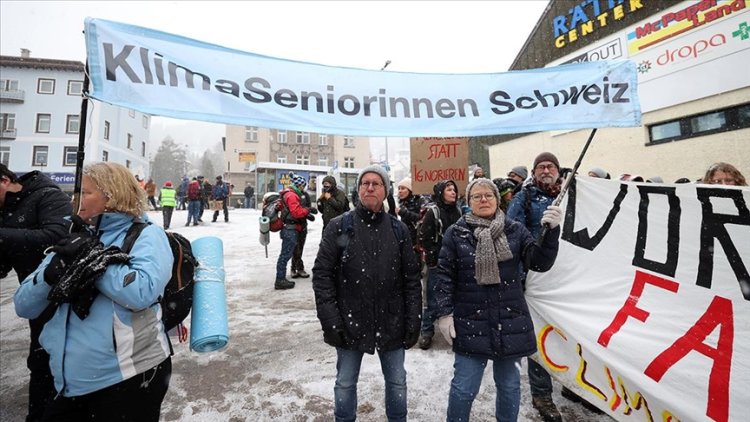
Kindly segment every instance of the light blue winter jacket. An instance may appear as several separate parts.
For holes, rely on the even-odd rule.
[[[148,225],[139,236],[130,253],[131,259],[128,264],[111,264],[95,284],[99,292],[90,309],[90,314],[82,321],[66,302],[60,305],[41,333],[40,343],[50,355],[50,366],[57,391],[66,397],[79,396],[103,389],[144,372],[164,361],[170,354],[170,348],[161,320],[161,308],[158,302],[171,275],[173,256],[163,229],[155,225]],[[49,263],[53,254],[49,254],[31,275],[26,278],[14,296],[16,313],[23,318],[32,319],[38,316],[50,302],[46,299],[51,288],[44,280],[44,270]],[[134,217],[121,213],[106,213],[102,217],[98,235],[103,244],[121,246]]]

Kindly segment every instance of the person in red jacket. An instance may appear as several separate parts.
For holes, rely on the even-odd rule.
[[[303,230],[303,222],[307,219],[314,220],[313,214],[317,213],[316,209],[304,207],[301,203],[302,192],[306,184],[304,177],[297,175],[292,175],[292,183],[288,188],[283,190],[281,194],[285,206],[282,215],[284,226],[280,232],[282,243],[281,251],[277,261],[276,273],[276,277],[274,285],[274,289],[290,289],[296,286],[294,282],[286,279],[286,273],[287,265],[292,256],[297,243],[300,232]]]
[[[194,176],[192,180],[188,185],[187,189],[188,209],[188,217],[186,226],[189,226],[192,220],[194,227],[198,225],[201,210],[202,200],[202,190],[201,185]]]

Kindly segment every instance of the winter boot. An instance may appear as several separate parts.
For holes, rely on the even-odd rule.
[[[433,336],[431,335],[421,335],[418,341],[418,345],[420,349],[425,350],[429,349],[430,348],[432,344]]]
[[[300,276],[296,270],[292,270],[291,273],[291,278],[299,278]]]
[[[603,414],[604,412],[586,400],[581,397],[571,390],[566,387],[562,387],[561,395],[565,398],[573,402],[579,403],[585,408],[593,413],[598,414]]]
[[[545,397],[532,397],[532,403],[533,407],[538,411],[544,422],[562,422],[562,417],[551,398],[552,397],[547,396]]]
[[[284,279],[277,279],[274,284],[274,288],[278,290],[290,289],[295,287],[295,282]]]
[[[306,273],[304,269],[301,269],[296,272],[297,277],[302,278],[308,278],[311,276],[307,273]]]

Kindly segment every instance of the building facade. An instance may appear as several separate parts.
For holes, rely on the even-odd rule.
[[[39,170],[47,174],[65,190],[72,191],[75,178],[77,156],[81,126],[81,103],[84,81],[84,64],[78,61],[36,58],[30,57],[28,50],[23,50],[21,56],[0,56],[0,161],[18,174]],[[148,175],[148,144],[150,121],[149,115],[92,100],[88,104],[88,113],[85,131],[85,162],[110,161],[123,164],[142,177]]]
[[[697,180],[713,162],[730,162],[747,175],[750,170],[750,72],[745,71],[750,60],[750,8],[746,0],[723,1],[711,0],[681,2],[669,1],[610,2],[603,0],[575,2],[552,0],[510,70],[555,66],[589,61],[630,59],[637,68],[639,99],[642,111],[642,126],[629,128],[603,128],[598,131],[582,163],[581,173],[592,167],[602,167],[615,178],[623,174],[638,174],[646,178],[659,175],[667,184],[683,177]],[[563,166],[573,167],[591,130],[575,130],[474,138],[487,145],[492,177],[504,176],[515,165],[531,165],[535,156],[542,151],[555,152]]]
[[[225,146],[225,178],[235,185],[235,193],[240,194],[248,182],[255,187],[256,195],[260,198],[268,192],[281,190],[289,184],[289,172],[299,174],[309,180],[309,190],[317,190],[317,176],[334,175],[347,193],[355,187],[358,170],[370,164],[370,138],[364,137],[290,131],[248,126],[228,125],[226,129]]]

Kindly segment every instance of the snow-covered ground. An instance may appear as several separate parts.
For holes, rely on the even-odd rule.
[[[187,344],[174,343],[173,372],[170,387],[162,407],[162,421],[327,421],[333,419],[333,388],[335,376],[335,350],[324,343],[316,315],[311,279],[298,279],[294,290],[274,291],[275,266],[281,243],[278,234],[272,234],[267,259],[263,247],[259,245],[258,210],[230,210],[230,222],[210,223],[210,215],[205,213],[201,226],[185,227],[186,211],[175,211],[171,228],[192,240],[205,236],[217,236],[223,240],[230,336],[229,346],[220,351],[202,354],[190,351]],[[10,276],[0,282],[0,421],[21,421],[25,416],[28,374],[25,364],[28,346],[28,331],[26,321],[16,316],[13,307],[12,296],[17,286],[16,277]],[[406,353],[409,419],[416,421],[444,420],[450,382],[452,377],[453,353],[438,333],[431,349],[424,351],[415,347]],[[362,421],[385,421],[383,380],[377,356],[365,355],[360,376],[358,419]],[[472,411],[474,421],[493,421],[495,392],[489,367]],[[580,405],[560,397],[560,385],[555,383],[554,399],[567,421],[612,421],[608,416],[593,414]],[[310,225],[304,256],[305,268],[311,272],[322,230],[320,218]],[[542,420],[532,407],[524,361],[520,421],[538,421]],[[153,212],[149,215],[158,224],[162,223],[161,213]]]

